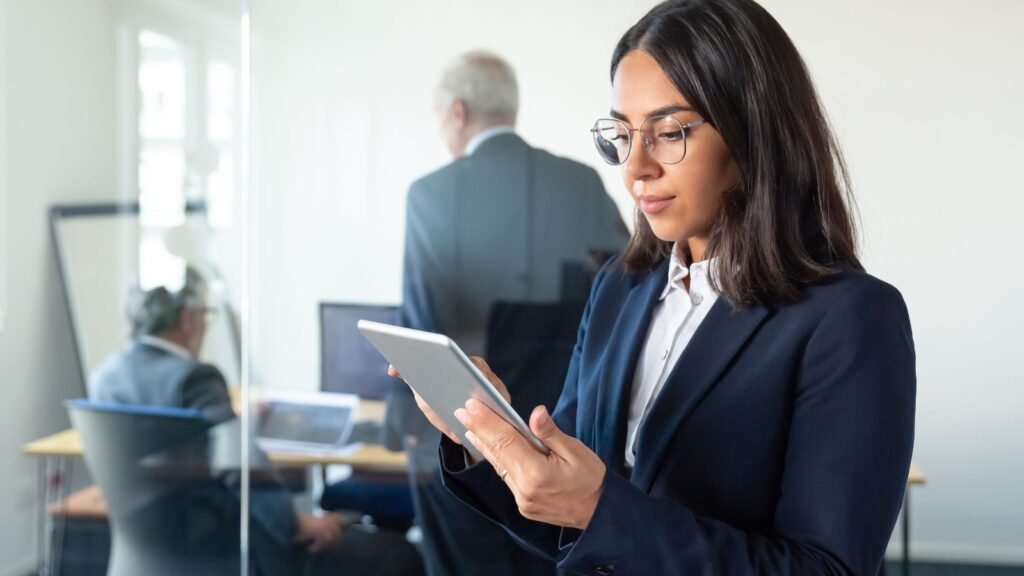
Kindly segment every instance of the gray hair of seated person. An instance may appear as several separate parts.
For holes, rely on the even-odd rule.
[[[133,337],[159,334],[178,327],[181,312],[186,309],[197,309],[202,305],[206,290],[206,282],[202,275],[191,266],[186,266],[184,282],[179,290],[171,291],[165,286],[159,286],[145,291],[137,284],[129,290],[127,312],[131,327]]]
[[[444,110],[448,109],[453,101],[457,99],[465,103],[469,118],[484,125],[490,125],[515,122],[519,104],[518,86],[514,70],[505,60],[495,54],[485,51],[472,51],[459,56],[444,72],[437,89],[438,102]]]

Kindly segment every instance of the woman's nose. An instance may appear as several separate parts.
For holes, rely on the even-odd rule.
[[[631,140],[631,149],[625,165],[626,176],[631,180],[641,180],[655,178],[659,176],[661,172],[661,165],[652,157],[647,149],[643,144],[643,133],[637,132]]]

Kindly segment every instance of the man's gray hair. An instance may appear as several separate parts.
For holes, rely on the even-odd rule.
[[[186,266],[184,281],[180,289],[173,291],[162,285],[145,291],[138,284],[132,287],[129,294],[127,312],[131,324],[133,337],[158,334],[178,327],[181,310],[190,309],[198,309],[203,303],[206,293],[206,282],[202,275],[191,266]]]
[[[444,72],[437,89],[438,103],[446,110],[455,99],[462,100],[466,105],[470,119],[480,121],[485,125],[515,122],[519,104],[518,87],[514,70],[505,60],[495,54],[485,51],[472,51],[458,57]]]

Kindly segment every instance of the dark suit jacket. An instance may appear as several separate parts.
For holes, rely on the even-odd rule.
[[[640,432],[634,470],[624,468],[626,422],[632,378],[658,296],[667,281],[667,261],[651,272],[632,274],[610,265],[597,278],[581,326],[565,388],[553,418],[562,430],[578,437],[608,465],[602,493],[589,526],[582,533],[528,520],[519,515],[510,493],[486,463],[465,469],[461,449],[446,439],[441,448],[445,482],[457,496],[506,527],[524,546],[559,561],[559,567],[570,572],[630,574],[876,574],[901,505],[913,446],[916,382],[914,349],[907,311],[899,291],[866,273],[845,268],[832,282],[808,288],[798,303],[773,308],[757,305],[734,311],[723,298],[716,302],[673,369]]]
[[[448,334],[469,354],[483,355],[489,314],[495,302],[555,302],[564,295],[563,274],[567,264],[583,265],[592,251],[617,252],[629,237],[618,212],[594,169],[532,147],[515,134],[501,134],[484,141],[473,154],[459,159],[414,183],[408,194],[402,304],[399,323],[412,328]],[[452,497],[441,484],[437,462],[437,432],[420,414],[407,387],[400,382],[388,399],[388,446],[407,449],[414,478],[414,503],[424,535],[424,556],[431,575],[486,574],[493,576],[539,573],[544,565],[553,574],[553,566],[522,551],[498,528]]]

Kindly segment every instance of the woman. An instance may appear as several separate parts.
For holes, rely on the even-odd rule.
[[[899,291],[864,272],[857,258],[844,165],[800,56],[778,22],[751,0],[680,0],[657,6],[623,36],[612,57],[612,118],[597,121],[592,132],[603,159],[622,166],[622,176],[638,207],[636,232],[621,258],[608,264],[595,280],[561,399],[552,416],[539,406],[530,419],[531,428],[552,450],[546,457],[532,448],[522,436],[477,400],[455,413],[488,463],[473,461],[455,436],[421,399],[420,408],[446,436],[440,449],[446,484],[463,501],[503,525],[525,548],[557,560],[563,570],[590,574],[877,574],[901,504],[913,443],[915,388],[914,350],[907,312]],[[477,362],[501,391],[500,380]]]

